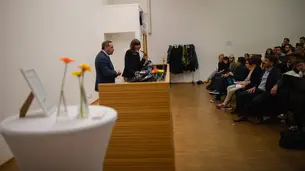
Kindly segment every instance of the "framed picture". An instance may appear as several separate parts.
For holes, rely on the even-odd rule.
[[[39,78],[35,70],[33,69],[21,69],[21,72],[28,84],[31,90],[38,102],[45,115],[49,115],[55,112],[56,112],[56,105],[53,104],[50,100]]]

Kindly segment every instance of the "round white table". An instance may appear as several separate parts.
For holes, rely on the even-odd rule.
[[[56,119],[56,113],[49,116],[45,116],[39,112],[28,114],[26,118],[19,118],[18,115],[6,118],[0,125],[1,132],[4,138],[12,152],[13,153],[19,167],[20,171],[103,171],[103,163],[111,135],[113,127],[117,118],[117,112],[111,108],[100,106],[89,106],[89,117],[85,119],[78,119],[77,114],[78,110],[77,106],[69,106],[68,111],[69,119],[61,120]]]

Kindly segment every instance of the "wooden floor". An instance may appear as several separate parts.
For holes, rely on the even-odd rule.
[[[175,132],[174,130],[176,157],[176,170],[179,171],[305,171],[305,151],[299,151],[283,150],[278,145],[280,127],[276,126],[255,126],[248,123],[236,124],[232,124],[232,115],[216,109],[214,104],[210,103],[211,96],[206,92],[204,86],[180,85],[173,85],[171,91],[172,111],[174,118]]]
[[[248,123],[234,124],[232,122],[233,115],[216,109],[214,104],[211,104],[209,101],[212,97],[207,93],[203,86],[194,86],[188,85],[172,85],[171,92],[172,111],[174,122],[174,136],[176,155],[176,170],[179,171],[305,171],[305,151],[283,150],[278,145],[279,133],[281,126],[275,125],[255,126]],[[0,171],[17,171],[14,161],[4,167],[0,167]]]

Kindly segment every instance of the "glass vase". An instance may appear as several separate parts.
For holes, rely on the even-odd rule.
[[[66,101],[64,93],[63,89],[62,91],[61,89],[59,103],[57,109],[57,117],[61,119],[65,119],[68,118],[68,113]]]
[[[89,107],[87,98],[83,83],[83,81],[80,81],[80,104],[78,110],[78,117],[79,119],[83,119],[88,118],[89,112]]]
[[[61,85],[60,94],[59,103],[57,109],[57,119],[65,119],[69,118],[68,114],[67,105],[64,93],[64,87],[67,70],[67,66],[68,67],[66,63],[65,66],[64,73]]]

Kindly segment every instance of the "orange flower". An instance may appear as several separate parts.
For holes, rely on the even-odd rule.
[[[64,57],[60,58],[60,60],[67,64],[72,63],[70,62],[74,62],[74,60],[73,60],[68,57]]]
[[[152,70],[152,74],[154,74],[158,72],[158,69],[156,68]]]
[[[89,65],[85,64],[83,64],[79,65],[79,68],[82,69],[83,72],[87,71],[91,72],[91,67]]]

